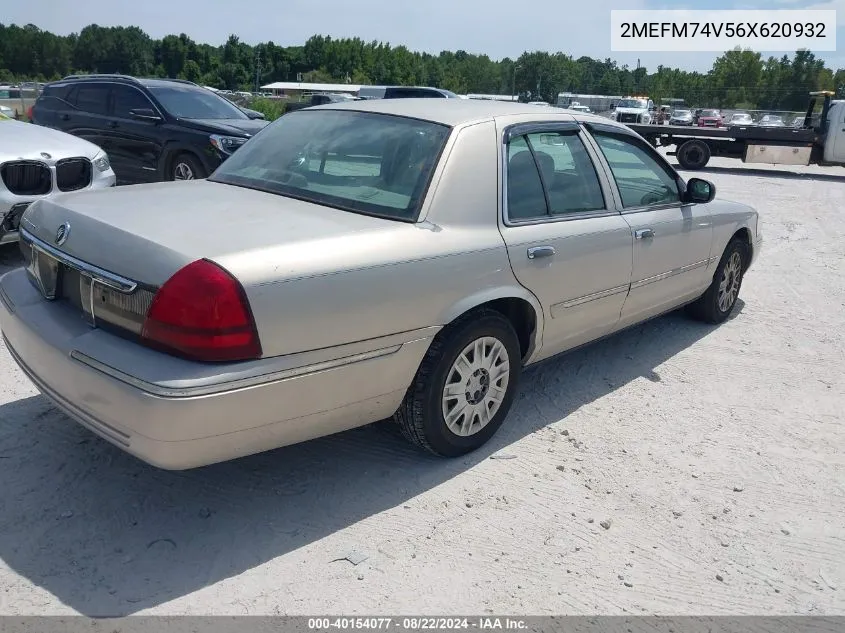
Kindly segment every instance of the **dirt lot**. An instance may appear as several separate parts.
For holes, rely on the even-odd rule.
[[[0,614],[117,614],[146,613],[231,614],[407,613],[622,614],[845,614],[845,428],[843,424],[845,332],[845,169],[751,170],[731,161],[716,161],[708,172],[722,196],[758,205],[766,240],[763,255],[744,283],[736,317],[715,330],[672,314],[530,372],[508,422],[488,448],[463,460],[443,461],[420,455],[383,427],[369,428],[222,465],[177,474],[153,470],[102,441],[53,410],[0,349]],[[17,265],[13,249],[4,249],[3,266]]]

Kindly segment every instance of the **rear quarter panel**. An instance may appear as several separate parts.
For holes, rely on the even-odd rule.
[[[447,324],[461,314],[488,300],[516,296],[533,303],[538,316],[542,314],[533,296],[515,281],[497,224],[498,188],[495,126],[491,121],[457,130],[450,138],[423,205],[424,219],[416,224],[397,222],[389,230],[336,240],[333,244],[324,244],[319,252],[309,252],[306,245],[265,253],[224,257],[219,261],[242,280],[254,313],[265,356],[275,356],[330,347],[407,332],[411,341],[415,331]]]

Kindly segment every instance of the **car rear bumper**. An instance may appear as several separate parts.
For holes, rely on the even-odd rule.
[[[71,418],[122,449],[155,466],[174,470],[201,466],[259,452],[334,433],[389,417],[398,407],[434,334],[427,329],[416,339],[345,357],[338,349],[333,360],[322,350],[324,361],[307,363],[304,357],[284,371],[278,371],[279,357],[255,362],[267,364],[267,372],[247,384],[231,378],[242,370],[242,365],[217,366],[210,380],[208,365],[178,360],[86,325],[66,304],[44,301],[20,268],[0,278],[0,326],[9,353],[37,387]],[[140,379],[137,374],[175,365],[183,366],[182,379],[165,384]],[[145,368],[132,375],[130,367]]]

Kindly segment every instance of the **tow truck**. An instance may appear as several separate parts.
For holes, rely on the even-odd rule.
[[[812,164],[845,166],[845,100],[832,100],[835,93],[828,91],[811,92],[802,127],[764,127],[744,124],[717,128],[693,128],[686,126],[658,126],[647,124],[631,123],[627,125],[656,147],[674,148],[668,155],[676,157],[681,167],[687,170],[699,170],[705,167],[712,156],[737,158],[746,163],[789,165],[807,165]]]

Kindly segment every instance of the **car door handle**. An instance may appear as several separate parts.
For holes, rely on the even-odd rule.
[[[527,249],[527,255],[529,259],[534,259],[553,256],[556,252],[553,246],[538,246],[536,247],[532,247]]]
[[[639,240],[647,239],[651,239],[654,237],[654,233],[653,229],[648,228],[644,229],[635,230],[634,234],[636,239],[641,239]]]
[[[116,128],[119,126],[118,122],[114,121],[112,121],[108,123],[108,127],[112,128]]]
[[[60,117],[61,120],[66,121],[70,119],[70,116],[67,114],[62,114]]]

